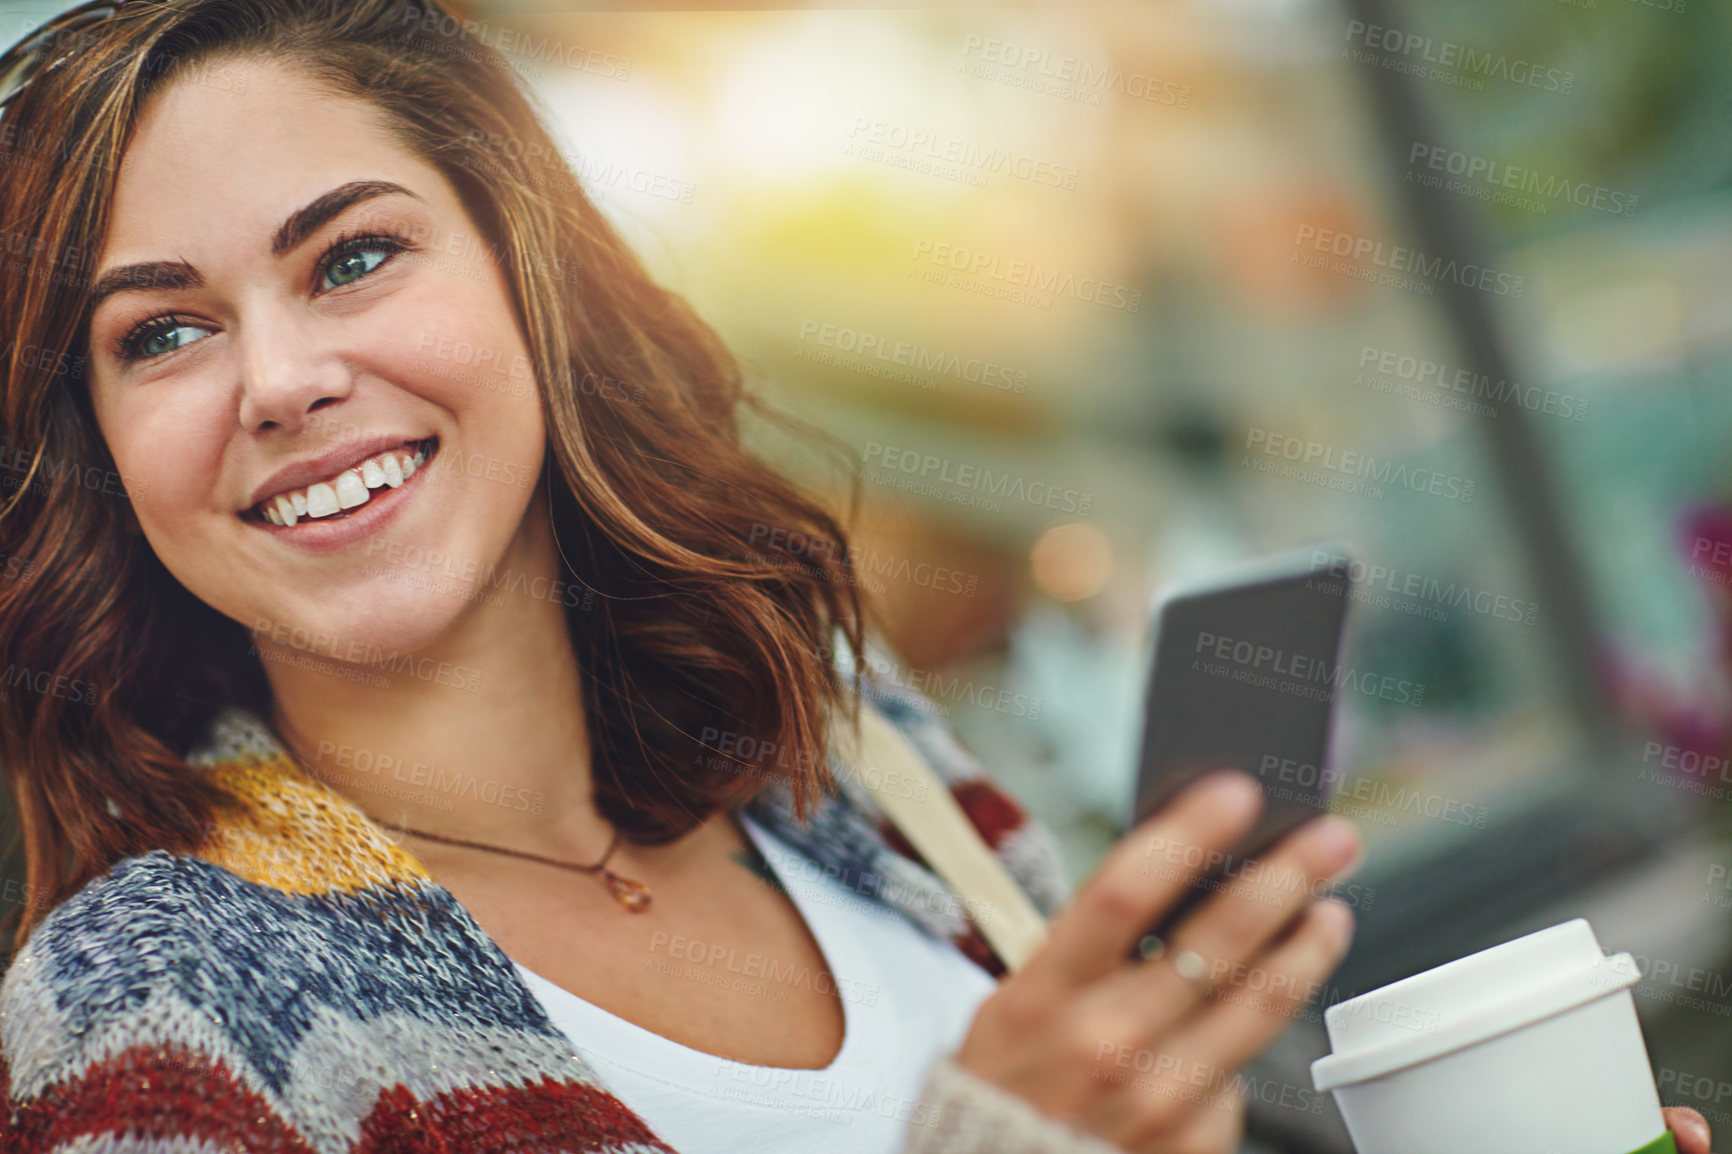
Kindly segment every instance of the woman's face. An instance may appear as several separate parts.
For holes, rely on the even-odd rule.
[[[155,93],[123,159],[108,233],[97,266],[90,334],[91,394],[102,433],[128,486],[139,527],[164,566],[198,598],[257,632],[326,638],[320,656],[418,650],[433,642],[472,601],[431,590],[525,563],[532,551],[525,515],[544,458],[544,428],[535,383],[502,273],[448,181],[389,135],[382,114],[360,101],[327,94],[295,70],[260,60],[240,60]],[[265,498],[294,515],[295,524],[276,525],[259,513]],[[400,479],[418,446],[437,441],[429,463]],[[151,265],[117,281],[109,274],[131,265]]]

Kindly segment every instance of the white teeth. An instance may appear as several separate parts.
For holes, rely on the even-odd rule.
[[[338,476],[335,488],[338,501],[343,509],[349,509],[366,503],[370,497],[370,493],[362,478],[361,474],[353,469],[349,469]]]
[[[401,486],[428,458],[427,450],[423,448],[412,453],[399,449],[379,454],[345,470],[330,481],[316,483],[304,489],[267,498],[256,507],[258,514],[271,523],[293,527],[300,518],[318,519],[365,504],[370,500],[372,490],[385,486],[393,488]]]
[[[337,513],[341,508],[334,489],[330,484],[320,482],[309,487],[307,491],[308,516],[312,518],[321,518]]]

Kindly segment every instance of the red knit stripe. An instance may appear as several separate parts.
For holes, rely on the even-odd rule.
[[[1023,826],[1026,821],[1026,813],[1016,801],[985,778],[981,777],[961,782],[951,787],[951,791],[988,846],[996,851],[1008,835]]]
[[[1011,797],[982,776],[950,786],[952,795],[989,848],[997,852],[1007,837],[1025,825],[1027,820],[1026,811]],[[874,824],[890,848],[929,870],[931,866],[889,819],[881,818]]]
[[[354,1154],[485,1154],[547,1148],[596,1154],[632,1144],[676,1154],[671,1148],[659,1141],[645,1123],[613,1095],[595,1086],[576,1082],[559,1082],[549,1079],[513,1086],[487,1086],[449,1091],[422,1102],[400,1084],[381,1094],[364,1125]]]
[[[992,978],[1000,978],[1008,972],[1006,966],[987,941],[978,927],[971,923],[967,931],[951,939],[962,954],[978,965]]]
[[[182,1046],[150,1044],[129,1048],[28,1100],[16,1104],[16,1127],[7,1150],[34,1154],[83,1137],[128,1132],[142,1139],[190,1138],[243,1149],[313,1154],[313,1148],[220,1060]]]
[[[886,819],[881,818],[875,824],[878,832],[893,851],[911,860],[924,868],[931,869],[930,865],[903,835],[899,828]]]

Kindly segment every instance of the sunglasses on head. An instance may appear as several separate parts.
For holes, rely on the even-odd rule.
[[[64,61],[83,39],[80,34],[118,14],[128,0],[91,0],[67,10],[31,32],[0,56],[0,110],[4,108],[42,72],[50,71]]]

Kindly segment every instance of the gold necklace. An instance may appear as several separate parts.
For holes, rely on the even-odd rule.
[[[579,865],[525,852],[447,837],[381,821],[388,828],[422,837],[437,842],[510,855],[583,873],[601,872],[604,883],[622,907],[632,913],[642,913],[650,906],[651,891],[641,882],[621,876],[605,868],[620,840],[620,834],[616,827],[607,850],[599,861],[592,865]]]

